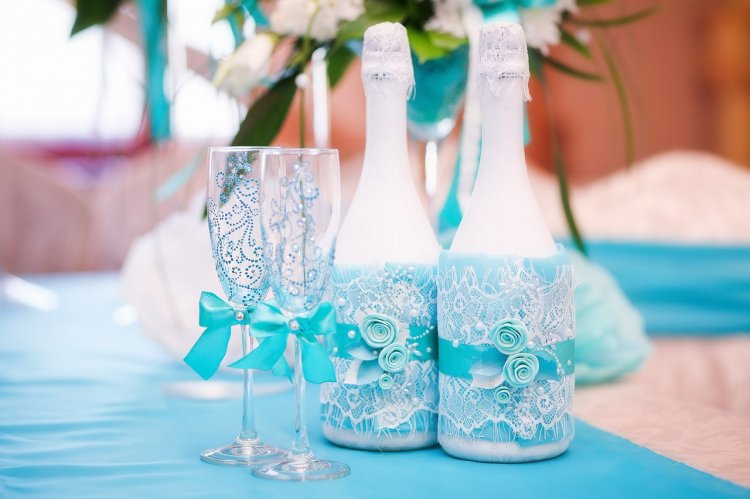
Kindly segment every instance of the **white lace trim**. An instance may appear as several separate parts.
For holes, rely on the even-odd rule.
[[[394,386],[388,390],[381,389],[376,381],[365,385],[352,385],[340,383],[329,383],[321,385],[321,400],[323,417],[328,424],[336,428],[351,428],[358,433],[378,434],[398,428],[412,435],[420,431],[434,430],[438,406],[438,393],[436,389],[438,382],[438,369],[435,361],[410,361],[404,371],[394,375]],[[332,358],[338,379],[342,379],[351,367],[352,359]]]
[[[333,428],[352,428],[356,433],[378,434],[398,428],[411,434],[421,431],[434,431],[437,423],[438,401],[438,372],[436,360],[423,361],[410,361],[404,371],[395,374],[393,387],[387,390],[380,388],[377,381],[362,385],[347,384],[340,382],[321,385],[321,416]],[[434,266],[387,263],[378,267],[363,267],[335,266],[333,272],[333,299],[338,323],[359,324],[368,313],[384,314],[396,320],[401,328],[399,335],[408,335],[408,324],[429,327],[434,324],[437,311],[437,293]],[[338,380],[345,380],[354,360],[331,356]]]
[[[493,345],[488,333],[493,324],[504,318],[520,319],[528,328],[528,340],[539,347],[555,342],[574,338],[575,320],[573,301],[573,270],[570,264],[558,265],[544,275],[520,258],[516,260],[498,260],[498,264],[441,265],[437,282],[439,302],[438,306],[439,338],[471,345]],[[495,400],[494,390],[472,387],[472,381],[440,374],[440,412],[439,433],[444,434],[489,439],[496,442],[516,440],[544,439],[556,441],[573,433],[571,407],[574,385],[574,375],[565,376],[560,380],[538,380],[525,387],[511,389],[511,401],[504,404]],[[551,265],[541,261],[539,265]]]
[[[380,83],[386,80],[400,83],[397,87],[399,91],[403,92],[404,98],[410,97],[414,90],[415,83],[410,49],[406,29],[399,23],[386,23],[375,24],[365,31],[362,55],[361,75],[366,93],[373,91],[382,91],[383,87]]]
[[[492,23],[483,27],[480,33],[478,67],[481,82],[489,86],[494,95],[498,96],[502,88],[508,88],[500,83],[504,80],[514,79],[523,85],[524,98],[527,102],[531,100],[528,85],[530,76],[527,46],[523,29],[519,24],[503,23]]]

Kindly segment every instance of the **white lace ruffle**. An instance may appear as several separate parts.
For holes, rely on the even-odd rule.
[[[437,282],[439,301],[438,320],[440,325],[439,334],[442,339],[473,345],[493,345],[488,333],[492,325],[503,319],[512,318],[521,320],[528,328],[528,342],[540,347],[556,342],[574,338],[575,320],[572,289],[573,273],[571,264],[552,265],[541,260],[540,266],[545,266],[543,273],[527,260],[517,258],[473,265],[471,260],[461,265],[441,264]],[[494,390],[472,387],[472,380],[440,374],[440,434],[489,439],[494,442],[522,440],[559,440],[573,434],[573,425],[570,411],[574,386],[574,375],[564,376],[558,380],[542,379],[520,388],[511,387],[511,400],[504,404],[495,400]]]
[[[434,430],[438,405],[438,373],[435,361],[410,361],[404,371],[394,375],[394,386],[388,390],[381,389],[376,381],[365,385],[354,385],[339,383],[329,383],[321,385],[321,401],[323,405],[323,416],[327,424],[335,428],[352,428],[355,432],[376,434],[397,428],[412,435],[419,431]],[[352,360],[333,357],[337,378],[342,379],[351,367]]]
[[[401,432],[435,431],[438,411],[438,371],[436,361],[410,361],[403,372],[395,373],[393,387],[387,390],[381,388],[377,381],[361,385],[347,384],[340,382],[323,384],[321,388],[322,417],[327,424],[335,428],[351,429],[359,433],[370,433],[374,435],[397,429]],[[435,266],[417,265],[387,263],[379,267],[333,267],[333,300],[339,324],[360,324],[366,315],[373,313],[384,314],[395,319],[402,328],[398,336],[408,335],[408,324],[428,327],[436,323],[437,307],[437,295],[435,279]],[[337,378],[344,379],[354,360],[332,356]]]
[[[383,87],[382,82],[387,80],[398,82],[397,89],[402,93],[405,99],[413,93],[415,83],[410,49],[406,29],[399,23],[386,23],[375,24],[365,31],[362,55],[361,75],[366,93],[373,91],[381,91]]]
[[[492,93],[498,95],[502,86],[500,84],[501,80],[514,79],[523,85],[524,98],[527,102],[531,100],[528,85],[530,76],[527,46],[523,29],[519,24],[499,23],[492,23],[483,27],[480,33],[478,67],[481,82],[490,86]]]

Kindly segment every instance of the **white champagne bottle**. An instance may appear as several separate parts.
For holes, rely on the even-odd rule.
[[[573,437],[573,420],[570,410],[574,386],[574,354],[575,318],[572,289],[573,273],[564,250],[555,244],[530,188],[523,150],[523,101],[529,99],[528,88],[529,70],[527,49],[522,28],[516,24],[490,24],[482,28],[479,45],[479,75],[482,105],[482,144],[479,170],[473,194],[450,250],[440,254],[438,292],[440,394],[439,441],[445,451],[459,458],[492,462],[521,462],[551,458],[565,451]]]
[[[482,140],[480,161],[475,187],[450,249],[457,252],[538,257],[549,256],[557,252],[557,247],[545,222],[530,186],[524,154],[523,127],[523,102],[530,99],[528,92],[529,73],[525,42],[522,31],[519,39],[503,34],[504,39],[488,37],[486,31],[480,49],[478,68],[481,85]]]
[[[350,207],[340,229],[336,249],[336,261],[337,265],[381,264],[387,261],[398,261],[437,264],[440,247],[421,201],[411,171],[407,146],[406,100],[412,90],[414,84],[410,50],[404,27],[395,23],[383,23],[368,30],[362,57],[362,78],[366,96],[366,143],[361,177]]]
[[[326,340],[328,349],[339,381],[322,386],[321,395],[324,436],[338,445],[370,450],[406,450],[435,445],[437,436],[438,384],[437,358],[436,289],[435,280],[440,247],[420,199],[410,168],[407,148],[406,103],[415,83],[406,29],[398,23],[383,23],[370,27],[365,33],[362,57],[362,78],[366,96],[366,147],[361,178],[350,208],[339,232],[333,276],[333,300],[337,316],[337,333]]]

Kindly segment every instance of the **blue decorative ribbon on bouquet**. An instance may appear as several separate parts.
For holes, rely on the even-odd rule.
[[[335,314],[332,304],[325,302],[321,304],[313,315],[309,317],[300,316],[291,318],[285,315],[277,305],[262,301],[257,306],[250,322],[254,337],[260,339],[260,344],[249,354],[229,366],[234,368],[271,370],[276,375],[283,375],[291,380],[291,371],[283,356],[287,343],[287,339],[290,334],[296,336],[300,343],[304,378],[311,383],[319,383],[336,381],[335,370],[322,344],[318,341],[317,337],[334,333],[336,329]]]
[[[199,305],[199,325],[206,328],[184,359],[184,362],[200,375],[204,379],[209,379],[217,370],[226,354],[231,334],[231,328],[236,325],[250,325],[250,319],[254,311],[254,307],[250,306],[239,308],[234,307],[226,302],[214,293],[203,291],[201,295]]]

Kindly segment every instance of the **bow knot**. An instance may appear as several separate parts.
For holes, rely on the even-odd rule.
[[[204,379],[209,379],[217,370],[226,353],[231,333],[231,327],[237,325],[249,325],[255,306],[237,307],[226,302],[214,293],[203,291],[201,295],[199,305],[199,325],[206,328],[184,359],[184,362],[200,375]]]
[[[306,380],[313,383],[336,381],[335,370],[323,346],[316,337],[330,334],[336,331],[335,314],[332,304],[325,302],[321,304],[312,316],[306,317],[302,316],[288,317],[276,304],[261,301],[257,306],[250,322],[254,336],[260,340],[260,344],[249,354],[229,366],[238,368],[272,370],[273,374],[285,376],[291,380],[291,371],[283,356],[287,342],[287,338],[291,334],[297,337],[301,348],[303,376]]]

